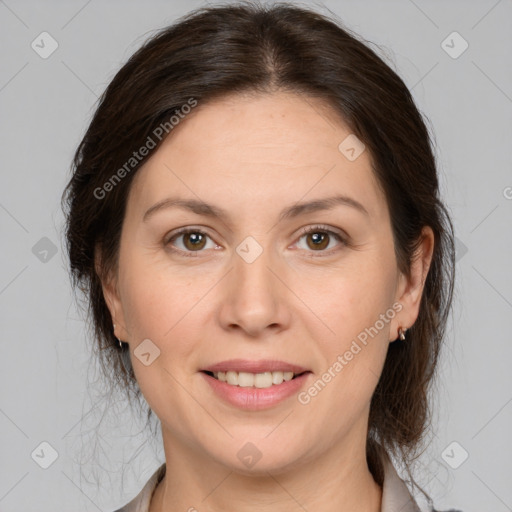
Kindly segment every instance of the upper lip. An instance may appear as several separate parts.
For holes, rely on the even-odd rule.
[[[288,372],[292,372],[296,374],[308,371],[308,369],[298,365],[278,360],[258,360],[233,359],[219,362],[204,368],[200,371],[219,372],[234,371],[238,372],[259,373],[277,371]]]

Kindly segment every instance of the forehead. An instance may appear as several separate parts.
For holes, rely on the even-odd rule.
[[[275,152],[296,154],[294,160],[300,160],[310,148],[332,148],[340,134],[350,134],[350,130],[333,108],[320,99],[302,96],[288,92],[277,92],[272,94],[247,94],[230,96],[204,104],[199,104],[191,114],[165,142],[171,143],[172,139],[183,146],[179,149],[209,152],[213,147],[228,151],[227,155],[243,159],[243,153],[237,152],[238,144],[260,151],[267,149],[271,155]]]
[[[316,199],[336,192],[357,197],[374,216],[382,215],[386,203],[373,173],[371,156],[366,149],[354,160],[349,160],[340,148],[341,143],[354,135],[334,109],[318,98],[300,96],[290,93],[276,93],[271,95],[237,95],[199,105],[175,127],[158,149],[139,170],[132,186],[132,198],[141,208],[162,199],[167,195],[181,195],[219,204],[226,203],[238,209],[247,209],[249,204],[268,208],[274,204],[292,203],[304,199]]]

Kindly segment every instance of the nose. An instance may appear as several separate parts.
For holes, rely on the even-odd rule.
[[[235,252],[233,256],[233,267],[225,278],[219,312],[219,320],[223,329],[231,331],[239,329],[249,337],[266,337],[266,333],[275,334],[289,327],[291,313],[287,302],[290,292],[285,285],[286,281],[282,266],[275,261],[271,261],[270,251],[264,251],[254,260],[246,259]]]

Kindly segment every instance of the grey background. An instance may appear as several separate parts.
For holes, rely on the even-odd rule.
[[[90,337],[72,299],[63,251],[60,196],[67,179],[72,154],[85,130],[98,97],[118,69],[151,32],[205,2],[193,1],[26,1],[0,0],[0,33],[2,52],[0,75],[0,124],[1,158],[0,219],[1,230],[0,311],[1,318],[0,399],[0,510],[4,512],[113,510],[132,499],[163,459],[159,438],[152,440],[121,402],[100,402],[102,387],[90,355]],[[512,429],[511,343],[512,285],[511,260],[512,164],[512,0],[466,1],[399,1],[329,1],[315,6],[322,12],[334,11],[347,26],[382,48],[381,55],[402,76],[435,132],[443,193],[452,214],[458,239],[457,290],[437,392],[438,406],[432,443],[416,464],[419,478],[440,508],[456,507],[468,512],[487,510],[503,512],[512,510],[512,473],[510,433]],[[56,52],[43,60],[30,45],[45,30],[59,43]],[[441,43],[455,30],[470,44],[458,58],[451,58]],[[39,443],[48,442],[59,455],[47,470],[39,466],[51,458],[51,449]],[[461,50],[461,40],[451,38],[444,45],[452,46],[452,53]],[[104,406],[110,413],[96,432]],[[463,463],[464,449],[470,455]]]

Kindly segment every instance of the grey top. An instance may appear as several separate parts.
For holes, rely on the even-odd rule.
[[[411,495],[404,481],[398,475],[389,458],[383,460],[384,468],[384,476],[382,500],[381,512],[422,512]],[[123,507],[114,512],[148,512],[151,499],[154,491],[159,483],[165,475],[166,467],[165,462],[156,470],[147,482],[138,495]],[[449,512],[458,512],[456,511],[446,511]]]

